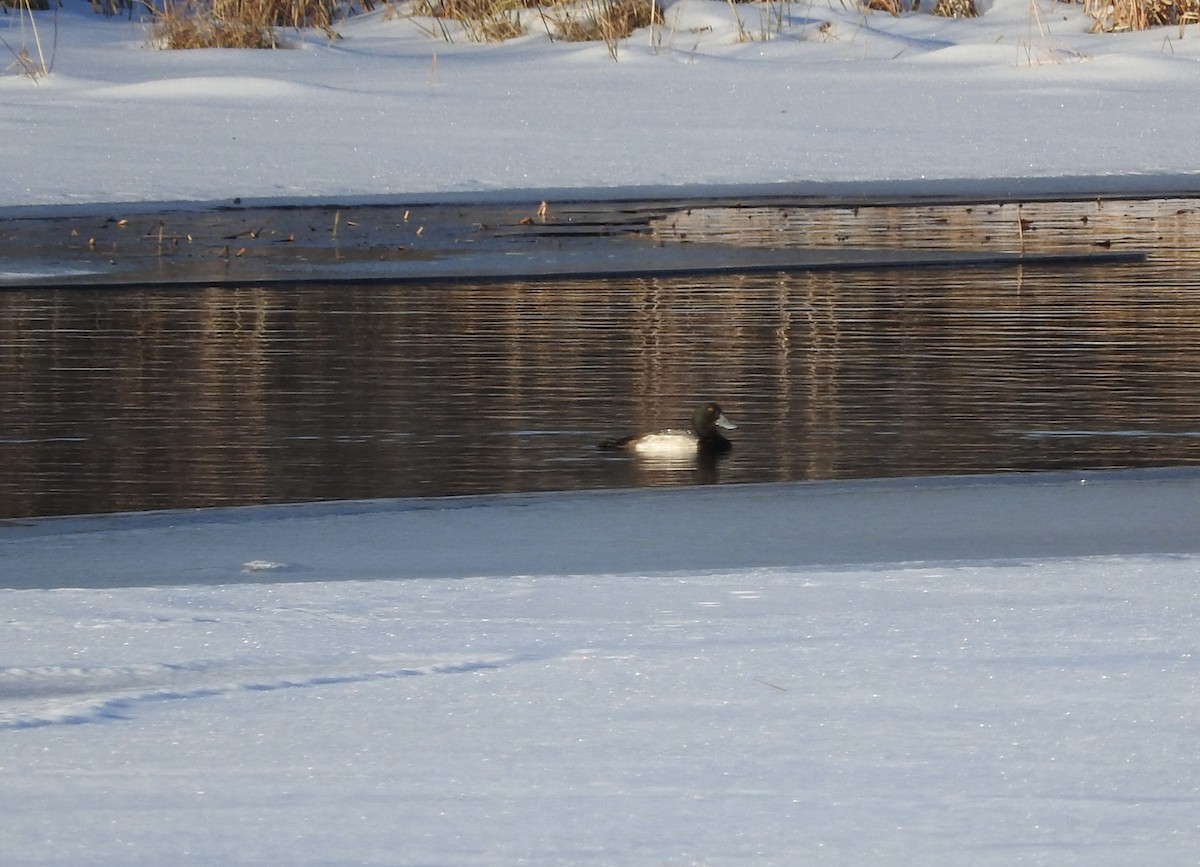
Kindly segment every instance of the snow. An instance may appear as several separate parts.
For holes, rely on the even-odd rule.
[[[1200,139],[1200,117],[1185,108],[1200,85],[1200,26],[1120,34],[1088,33],[1092,21],[1078,5],[996,0],[975,20],[950,20],[916,12],[896,18],[832,0],[770,7],[786,19],[780,34],[764,22],[765,8],[713,0],[678,0],[665,8],[665,25],[621,42],[615,63],[603,44],[550,42],[536,21],[528,36],[498,46],[431,38],[424,23],[386,9],[338,24],[339,40],[315,32],[289,36],[294,51],[155,51],[144,23],[98,17],[83,3],[37,18],[43,45],[55,40],[48,77],[0,76],[0,130],[15,177],[0,193],[0,206],[80,206],[90,203],[185,201],[398,200],[547,196],[677,195],[716,190],[820,191],[866,183],[871,189],[1089,192],[1196,189],[1199,172],[1190,143]],[[29,29],[12,13],[0,21],[0,33],[10,45],[34,47]],[[739,42],[738,19],[751,40]]]
[[[1200,837],[1200,773],[1194,743],[1199,691],[1200,472],[1165,470],[401,500],[13,521],[0,528],[0,564],[10,589],[2,590],[6,657],[0,672],[0,806],[7,817],[0,838],[13,864],[740,864],[1192,864]]]
[[[820,570],[760,569],[680,575],[437,580],[133,589],[110,596],[63,590],[49,604],[19,597],[8,630],[23,646],[32,619],[41,637],[88,660],[6,672],[27,684],[53,724],[4,732],[6,844],[13,863],[146,864],[640,864],[833,863],[838,864],[1195,863],[1196,561],[1135,557],[963,566],[947,565]]]
[[[1190,470],[753,486],[342,503],[0,522],[0,811],[5,863],[33,865],[290,864],[660,864],[1187,865],[1200,849],[1200,769],[1194,739],[1200,704],[1200,476]],[[624,42],[614,63],[603,45],[552,44],[538,34],[501,46],[438,42],[387,10],[339,25],[340,41],[304,33],[284,52],[151,51],[142,25],[70,7],[59,13],[52,74],[0,76],[0,132],[10,176],[0,201],[9,216],[126,203],[494,198],[768,190],[1179,192],[1196,186],[1200,114],[1187,110],[1200,84],[1200,30],[1094,35],[1078,7],[997,0],[974,22],[865,14],[844,3],[781,6],[790,24],[769,41],[738,42],[735,14],[762,36],[758,7],[683,0],[667,8],[667,26]],[[0,32],[13,45],[29,38],[9,14]]]

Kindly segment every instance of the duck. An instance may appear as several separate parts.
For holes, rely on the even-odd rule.
[[[672,429],[656,432],[630,436],[601,443],[601,448],[608,450],[626,450],[645,457],[658,458],[684,457],[692,455],[715,455],[729,451],[733,445],[720,431],[737,429],[716,402],[707,402],[696,408],[691,417],[691,431]]]

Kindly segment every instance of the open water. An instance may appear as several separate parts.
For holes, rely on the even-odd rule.
[[[1195,201],[1131,205],[1075,205],[1066,217],[995,212],[994,226],[977,215],[948,239],[944,213],[910,208],[862,219],[860,210],[821,214],[772,209],[678,213],[663,224],[695,243],[836,244],[1073,249],[1080,243],[1148,252],[1147,262],[1096,266],[846,271],[805,274],[513,283],[158,289],[27,289],[0,293],[0,518],[276,502],[614,487],[1200,464],[1200,224]],[[599,441],[637,431],[684,426],[695,403],[712,399],[738,424],[731,454],[714,465],[650,463],[597,449]]]

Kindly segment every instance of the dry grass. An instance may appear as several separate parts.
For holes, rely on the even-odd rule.
[[[411,13],[434,19],[430,32],[451,42],[460,32],[472,41],[495,42],[522,36],[526,31],[526,19],[538,21],[552,39],[567,41],[604,41],[615,58],[617,43],[638,29],[663,20],[656,0],[459,0],[416,0]],[[274,48],[280,46],[279,28],[318,28],[330,33],[337,17],[354,9],[342,0],[161,0],[162,5],[152,6],[155,18],[152,34],[160,46],[176,49],[219,47],[244,48]],[[375,0],[357,0],[365,11],[375,6]],[[92,0],[104,4],[119,0]],[[25,0],[0,0],[0,2],[21,2]],[[446,26],[452,21],[458,28]]]
[[[339,15],[353,9],[335,0],[163,0],[162,6],[151,6],[155,20],[152,30],[154,37],[163,47],[177,49],[222,47],[227,48],[278,48],[281,43],[276,31],[280,28],[317,28],[332,34],[332,28]],[[362,10],[370,10],[374,5],[374,0],[362,0]]]
[[[1142,30],[1157,26],[1185,26],[1189,24],[1200,24],[1200,0],[1080,0],[1088,14],[1096,21],[1092,30],[1110,32]],[[932,14],[945,17],[962,18],[978,17],[979,13],[975,0],[932,0]],[[925,8],[929,0],[860,0],[864,9],[879,11],[895,16]],[[749,0],[730,0],[730,2],[749,2]]]
[[[176,3],[167,0],[160,9],[156,9],[152,35],[162,47],[170,49],[225,48],[276,48],[279,44],[270,18],[262,14],[263,9],[238,8],[234,16],[229,15],[231,10],[219,0],[202,8],[201,4],[187,0]]]
[[[933,10],[933,15],[952,18],[974,18],[979,14],[974,0],[938,0]]]
[[[167,1],[156,11],[152,32],[153,36],[162,47],[170,49],[225,48],[274,48],[278,45],[273,28],[267,20],[250,20],[245,14],[245,10],[239,10],[239,18],[223,18],[218,9],[200,9],[197,4],[187,0],[177,3]]]
[[[951,18],[969,18],[978,17],[978,10],[974,0],[935,0],[931,3],[933,15]],[[907,12],[914,12],[923,7],[921,0],[862,0],[864,8],[873,11],[881,11],[896,17]]]
[[[638,29],[663,22],[657,3],[652,0],[594,0],[579,7],[560,6],[557,13],[546,13],[555,29],[557,38],[566,41],[603,41],[611,47],[619,40],[626,38]]]
[[[88,0],[94,11],[107,17],[112,17],[123,12],[131,17],[136,6],[140,10],[144,4],[139,0]]]
[[[518,37],[525,34],[525,27],[522,21],[522,11],[536,6],[535,0],[417,0],[413,8],[414,14],[430,17],[439,22],[438,34],[447,41],[453,41],[452,33],[440,22],[449,21],[457,23],[471,41],[484,42],[497,42]]]
[[[1200,0],[1084,0],[1085,9],[1094,20],[1093,31],[1115,32],[1145,30],[1157,26],[1184,26],[1200,23]]]
[[[411,14],[434,19],[429,32],[449,41],[462,36],[472,41],[497,42],[525,35],[531,21],[553,39],[568,41],[603,41],[615,59],[618,43],[636,30],[663,22],[658,0],[415,0]],[[141,0],[90,0],[108,13],[134,2],[146,2],[155,13],[154,37],[167,48],[231,47],[242,48],[279,48],[279,28],[320,28],[332,35],[335,20],[359,9],[370,10],[377,0]],[[1082,0],[1089,15],[1095,20],[1094,30],[1109,31],[1141,30],[1156,26],[1200,23],[1200,0]],[[949,17],[976,17],[976,0],[923,0],[932,3],[933,14]],[[897,16],[922,8],[922,0],[858,0],[863,8]],[[40,9],[48,8],[51,0],[0,0],[0,6]],[[756,0],[727,0],[731,3],[752,2]],[[784,28],[782,13],[777,27]]]
[[[53,42],[51,44],[49,61],[38,27],[34,11],[46,11],[49,3],[43,4],[36,0],[14,0],[6,5],[4,0],[0,0],[0,6],[15,8],[21,20],[19,27],[22,37],[30,36],[32,40],[32,50],[29,44],[18,43],[14,46],[0,36],[0,44],[13,55],[14,60],[8,68],[14,69],[36,81],[40,78],[49,75],[53,57],[53,47],[57,40],[57,27],[55,26]]]
[[[419,0],[413,11],[417,14],[432,17],[438,22],[451,21],[457,24],[470,40],[492,42],[517,37],[527,32],[526,19],[537,20],[550,38],[565,41],[604,41],[615,58],[617,42],[642,27],[663,21],[656,0],[550,0],[543,2],[536,0]],[[439,23],[437,32],[449,42],[454,38],[451,30]]]

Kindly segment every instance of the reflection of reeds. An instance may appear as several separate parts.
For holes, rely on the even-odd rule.
[[[1144,30],[1156,26],[1176,26],[1183,27],[1189,24],[1200,23],[1200,0],[1084,0],[1086,12],[1095,20],[1094,30],[1109,32]]]
[[[1158,200],[974,203],[824,207],[729,207],[695,208],[664,214],[651,222],[652,231],[665,242],[716,243],[755,247],[845,249],[855,248],[957,250],[1045,253],[1120,250],[1152,250],[1162,248],[1164,238],[1193,238],[1200,223],[1200,201],[1193,199],[1162,199]],[[1200,256],[1190,241],[1180,240],[1175,254],[1192,260]]]

